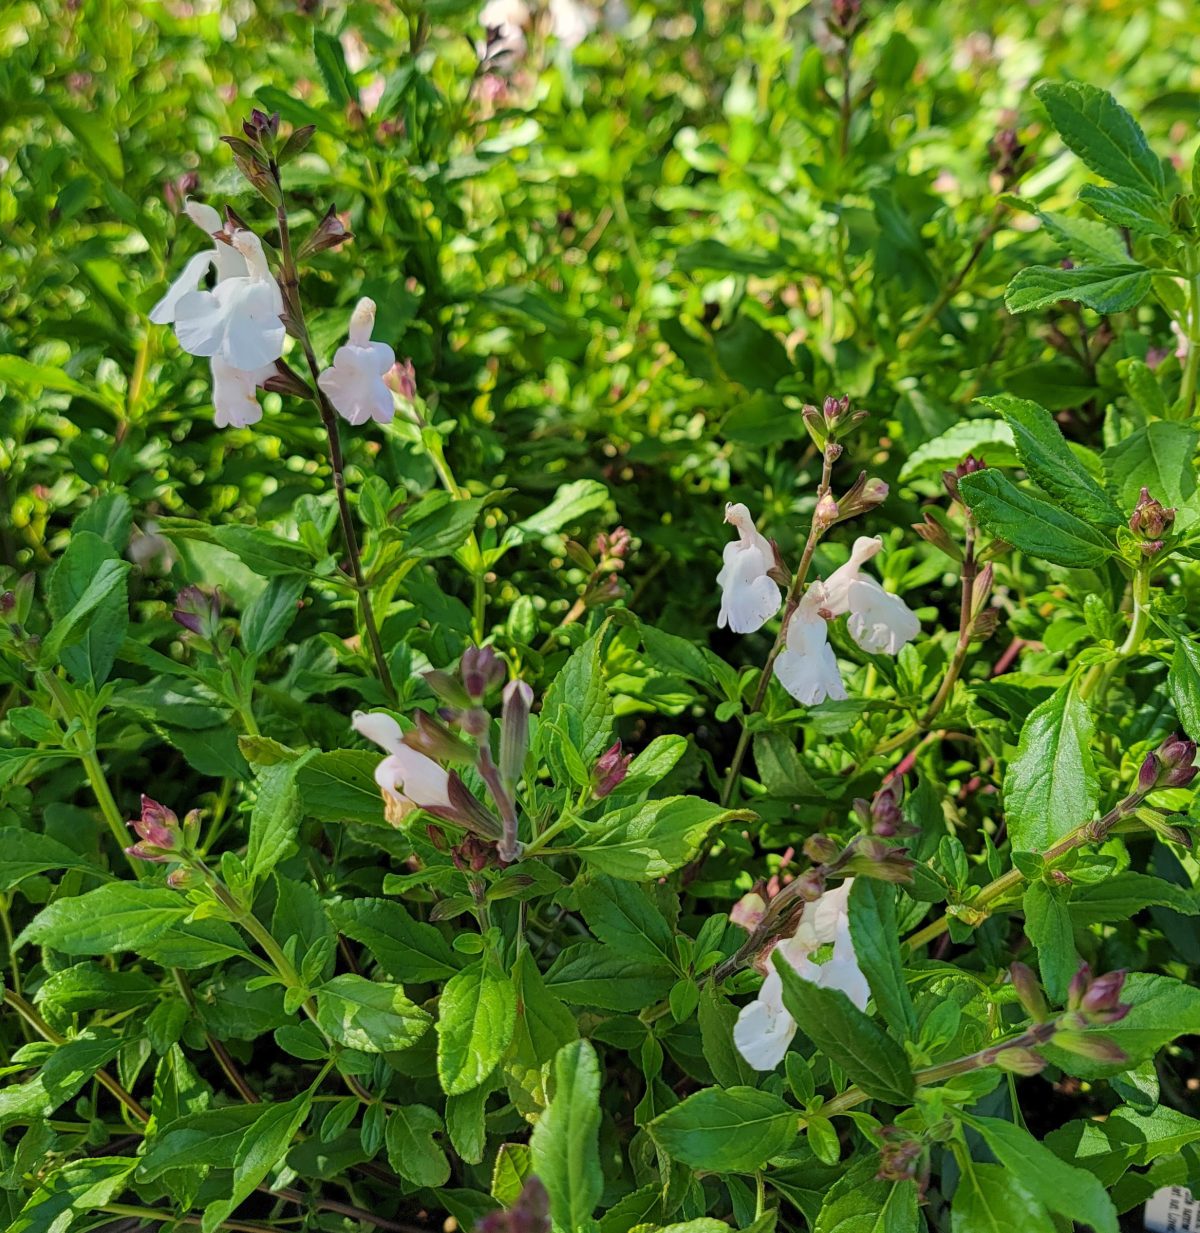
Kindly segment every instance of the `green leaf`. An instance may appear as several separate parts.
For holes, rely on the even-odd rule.
[[[419,560],[430,560],[449,555],[461,547],[473,530],[484,504],[482,498],[461,498],[439,490],[425,496],[406,511],[399,527],[405,554],[411,558]]]
[[[1149,293],[1152,279],[1150,271],[1142,266],[1129,263],[1081,266],[1066,269],[1056,266],[1032,266],[1019,271],[1009,284],[1005,294],[1005,303],[1010,312],[1019,313],[1045,308],[1063,300],[1079,302],[1099,313],[1110,314],[1127,310],[1139,304]]]
[[[313,29],[313,48],[319,71],[331,104],[340,110],[346,108],[351,101],[358,102],[358,92],[347,66],[341,45],[337,38],[319,29]]]
[[[1,827],[0,832],[0,891],[10,890],[28,877],[53,870],[65,871],[71,869],[84,871],[99,877],[107,877],[104,871],[72,849],[52,837],[18,827]]]
[[[841,1068],[849,1079],[869,1095],[892,1104],[906,1105],[911,1102],[914,1090],[913,1076],[903,1050],[839,990],[824,988],[801,978],[787,962],[777,956],[773,962],[783,981],[783,1002],[801,1029],[826,1057]]]
[[[7,1233],[61,1233],[94,1216],[128,1188],[129,1177],[138,1162],[134,1157],[103,1156],[62,1162],[42,1177],[14,1221],[7,1226]]]
[[[423,1035],[431,1022],[431,1016],[406,998],[400,986],[378,983],[354,974],[342,974],[323,984],[316,992],[318,1026],[329,1036],[346,1047],[369,1053],[381,1053],[406,1049]]]
[[[305,577],[292,575],[272,578],[243,614],[240,624],[240,635],[247,654],[262,655],[278,645],[295,619],[306,585]]]
[[[1113,184],[1160,198],[1165,195],[1165,178],[1161,162],[1150,147],[1143,132],[1131,115],[1105,90],[1080,82],[1047,82],[1039,83],[1034,91],[1066,145],[1094,172]]]
[[[869,878],[855,878],[849,900],[850,929],[859,966],[866,977],[879,1012],[896,1038],[905,1039],[915,1036],[917,1024],[916,1013],[905,981],[901,960],[895,901],[896,891],[892,885]]]
[[[869,1177],[854,1176],[853,1172],[834,1185],[829,1191],[813,1226],[813,1233],[915,1233],[922,1227],[918,1217],[918,1201],[917,1188],[914,1182],[888,1182]]]
[[[434,1138],[442,1129],[442,1120],[434,1110],[422,1104],[397,1107],[388,1118],[385,1141],[389,1164],[399,1175],[419,1186],[438,1187],[445,1185],[450,1176],[450,1165],[445,1152]]]
[[[999,1165],[973,1163],[962,1173],[952,1200],[951,1233],[1009,1233],[1018,1228],[1023,1233],[1055,1233],[1055,1226],[1044,1208],[1026,1189],[1026,1179],[1015,1175]]]
[[[294,574],[310,575],[313,570],[314,561],[308,550],[298,543],[278,536],[262,528],[240,524],[225,524],[213,526],[191,519],[164,517],[158,523],[159,532],[168,538],[183,541],[194,540],[215,545],[234,554],[254,573],[266,578]]]
[[[978,400],[1003,415],[1010,428],[1021,463],[1032,479],[1066,510],[1083,520],[1114,528],[1125,522],[1122,514],[1107,493],[1086,469],[1068,445],[1060,429],[1048,411],[1035,402],[1001,395]]]
[[[201,1224],[202,1233],[214,1233],[264,1180],[274,1167],[282,1161],[309,1111],[312,1094],[304,1092],[289,1101],[267,1107],[244,1133],[235,1156],[229,1196],[211,1203],[204,1209]]]
[[[568,527],[577,525],[584,516],[604,507],[609,498],[608,488],[602,483],[592,479],[580,479],[560,486],[549,504],[541,511],[516,525],[523,539],[538,539],[558,533]]]
[[[98,687],[107,679],[128,629],[128,602],[125,579],[131,565],[118,559],[117,551],[102,537],[86,531],[75,534],[50,576],[47,600],[55,622],[41,647],[42,663],[52,664],[59,659],[75,680]]]
[[[1094,210],[1109,223],[1132,231],[1136,234],[1169,238],[1173,229],[1169,210],[1163,201],[1135,189],[1108,186],[1086,185],[1080,191],[1079,200]]]
[[[518,995],[516,1021],[511,1048],[504,1060],[504,1069],[515,1107],[527,1118],[540,1113],[548,1102],[546,1090],[547,1063],[559,1049],[579,1036],[575,1015],[548,989],[530,950],[522,948],[513,967],[513,983]]]
[[[1189,916],[1200,914],[1200,897],[1194,889],[1177,885],[1160,878],[1126,870],[1110,876],[1098,883],[1073,887],[1068,907],[1072,922],[1078,925],[1130,920],[1136,913],[1148,907],[1165,907]]]
[[[571,844],[571,849],[597,870],[613,877],[637,881],[662,877],[690,861],[698,852],[705,838],[714,827],[731,821],[754,818],[748,811],[731,811],[696,797],[669,797],[622,808],[587,826],[585,835]]]
[[[115,882],[74,897],[60,898],[41,911],[16,940],[17,947],[31,942],[77,956],[108,954],[128,950],[160,954],[172,952],[175,946],[211,937],[225,955],[244,953],[235,931],[218,921],[184,925],[194,906],[174,890],[127,882]]]
[[[57,1045],[41,1065],[34,1078],[24,1083],[9,1082],[0,1092],[0,1132],[18,1124],[31,1124],[47,1117],[56,1109],[76,1095],[87,1081],[119,1053],[126,1042],[119,1036],[103,1028],[89,1028],[73,1039]]]
[[[1003,421],[987,418],[960,421],[938,436],[921,444],[910,453],[901,470],[899,477],[903,482],[917,476],[938,477],[943,470],[952,469],[969,454],[984,455],[991,466],[1013,464],[1017,461],[1011,429]]]
[[[737,251],[714,239],[707,238],[692,242],[679,249],[675,255],[675,267],[685,273],[701,269],[718,270],[733,273],[770,276],[777,275],[785,263],[779,255],[761,251]]]
[[[575,884],[580,910],[591,932],[604,943],[626,952],[673,963],[675,958],[674,934],[645,889],[629,882],[601,876]]]
[[[1073,927],[1067,904],[1067,894],[1038,880],[1026,889],[1023,899],[1026,935],[1037,950],[1040,973],[1051,1002],[1058,1005],[1064,1002],[1070,981],[1079,966],[1079,958],[1075,948]]]
[[[298,830],[304,816],[295,776],[303,762],[294,761],[267,767],[259,776],[255,803],[251,814],[245,864],[247,875],[252,882],[261,880],[280,862],[296,852]]]
[[[981,1134],[998,1163],[1019,1179],[1035,1200],[1051,1211],[1072,1221],[1090,1226],[1095,1233],[1118,1233],[1117,1213],[1104,1187],[1091,1173],[1063,1162],[1055,1154],[1026,1131],[1006,1121],[961,1113],[963,1120]]]
[[[434,925],[415,920],[399,902],[375,898],[356,898],[328,904],[329,916],[339,932],[367,946],[374,958],[389,975],[402,982],[411,983],[446,980],[462,968],[463,960]]]
[[[588,770],[611,741],[612,705],[606,685],[602,659],[602,635],[597,634],[580,645],[573,653],[551,683],[544,696],[541,714],[545,736],[540,743],[545,749],[545,739],[556,740],[549,730],[556,727],[567,733]]]
[[[568,1003],[618,1011],[638,1011],[666,996],[678,976],[676,969],[663,960],[625,954],[621,949],[584,941],[567,947],[560,952],[546,974],[546,983],[550,990]]]
[[[1103,565],[1113,552],[1113,546],[1104,535],[1082,520],[1050,503],[1023,491],[993,468],[962,477],[959,483],[960,493],[983,528],[1021,550],[1046,561],[1069,568],[1091,568]]]
[[[1133,511],[1143,486],[1163,504],[1177,508],[1176,527],[1183,530],[1195,521],[1200,511],[1188,507],[1196,492],[1196,471],[1193,459],[1200,441],[1200,432],[1185,424],[1173,421],[1154,421],[1103,452],[1104,467],[1124,508]]]
[[[553,1093],[551,1101],[534,1128],[530,1143],[533,1172],[541,1179],[549,1194],[552,1222],[556,1233],[585,1233],[592,1225],[592,1214],[601,1197],[603,1182],[599,1152],[601,1076],[595,1051],[587,1041],[578,1040],[563,1046],[555,1056],[553,1066]]]
[[[1016,755],[1009,764],[1004,781],[1004,795],[1010,840],[1015,851],[1044,851],[1077,826],[1092,819],[1099,797],[1099,784],[1091,750],[1095,724],[1087,704],[1079,698],[1074,682],[1068,682],[1029,713],[1022,727]]]
[[[1177,637],[1168,677],[1168,683],[1172,703],[1181,726],[1186,734],[1194,739],[1200,736],[1200,649],[1189,637]]]
[[[182,1160],[192,1167],[209,1167],[231,1169],[248,1128],[252,1127],[262,1112],[262,1105],[238,1104],[190,1113],[164,1126],[160,1126],[148,1137],[138,1169],[138,1179],[152,1180],[177,1167]]]
[[[438,1071],[444,1091],[449,1095],[460,1094],[476,1088],[491,1074],[512,1041],[516,1023],[516,994],[511,980],[484,958],[454,975],[446,984],[439,1001],[437,1028],[438,1040]]]
[[[314,754],[301,768],[296,779],[306,815],[323,821],[356,822],[385,826],[384,808],[380,789],[373,776],[381,755],[364,750],[344,749]]]
[[[94,383],[83,383],[69,376],[58,366],[35,364],[19,355],[0,355],[0,383],[31,391],[43,389],[66,393],[100,407],[115,414],[121,411],[123,404],[110,387]]]
[[[799,1113],[778,1096],[749,1087],[712,1088],[695,1093],[651,1122],[649,1128],[650,1136],[671,1158],[692,1168],[715,1172],[752,1173],[762,1169],[770,1159],[787,1151],[795,1145],[798,1137]]]

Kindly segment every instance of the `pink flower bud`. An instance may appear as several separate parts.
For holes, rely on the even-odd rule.
[[[597,800],[607,796],[623,782],[627,775],[632,755],[622,754],[622,742],[618,740],[598,758],[592,773],[593,787],[593,795]]]
[[[177,594],[175,607],[172,616],[176,623],[193,633],[210,641],[214,639],[220,628],[220,593],[215,588],[211,596],[196,585],[188,585]]]
[[[396,394],[410,403],[415,400],[417,391],[415,371],[411,358],[405,358],[402,362],[398,360],[384,376],[384,383]]]
[[[743,896],[737,902],[731,910],[729,916],[730,921],[752,933],[761,923],[765,916],[767,904],[760,893],[752,891]]]
[[[460,673],[463,685],[469,697],[474,701],[481,701],[492,687],[499,685],[506,674],[504,662],[489,645],[485,647],[469,647],[462,655],[460,665]]]
[[[502,706],[499,767],[502,781],[511,788],[521,779],[529,741],[529,721],[534,696],[532,688],[525,681],[513,680],[505,687]]]

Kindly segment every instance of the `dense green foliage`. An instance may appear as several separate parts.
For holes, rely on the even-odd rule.
[[[191,1223],[204,1229],[587,1231],[895,1233],[1116,1227],[1161,1185],[1200,1185],[1200,1121],[1188,1112],[1200,1025],[1192,774],[1200,723],[1198,423],[1200,224],[1194,17],[1186,5],[631,3],[570,48],[539,10],[505,54],[459,0],[221,5],[52,0],[0,12],[0,678],[1,1204],[19,1233]],[[251,427],[216,427],[210,367],[154,307],[205,240],[182,209],[190,194],[261,237],[291,339]],[[363,296],[375,302],[373,338],[394,349],[394,420],[353,426],[323,381]],[[756,580],[777,602],[741,636],[718,626],[725,503],[740,503],[777,549]],[[828,688],[810,705],[788,696],[819,662]]]

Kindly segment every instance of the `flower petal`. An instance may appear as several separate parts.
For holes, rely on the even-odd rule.
[[[188,260],[179,276],[172,283],[167,292],[150,312],[149,319],[152,323],[161,325],[175,322],[178,303],[187,294],[196,291],[216,257],[214,250],[207,250],[193,256]]]

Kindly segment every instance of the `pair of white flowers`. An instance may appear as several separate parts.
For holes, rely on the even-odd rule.
[[[774,674],[793,698],[806,705],[816,705],[828,698],[844,700],[847,696],[833,649],[828,644],[827,621],[846,614],[849,633],[859,647],[871,654],[895,654],[919,633],[919,621],[899,597],[884,590],[875,579],[862,572],[862,566],[883,548],[879,537],[860,537],[855,541],[849,560],[824,580],[811,583],[787,623],[784,648],[775,660]],[[777,569],[775,546],[757,531],[747,506],[732,503],[726,506],[725,520],[735,526],[739,537],[724,548],[723,565],[717,580],[723,596],[717,625],[741,633],[755,632],[777,613],[783,601],[782,588],[772,575]]]
[[[211,359],[215,425],[247,427],[263,418],[256,391],[278,372],[276,362],[282,357],[286,335],[283,297],[257,235],[246,229],[227,230],[215,208],[190,200],[184,208],[191,222],[210,236],[221,236],[212,248],[193,256],[150,314],[151,323],[174,324],[180,346],[190,354]],[[383,379],[395,363],[395,352],[386,344],[370,341],[376,312],[374,301],[363,297],[351,316],[348,342],[337,350],[332,366],[321,373],[317,382],[338,413],[354,426],[372,419],[386,424],[394,417],[394,399]],[[200,287],[210,268],[216,269],[216,281],[211,291]]]
[[[772,1071],[783,1059],[798,1027],[783,1003],[783,980],[774,963],[778,955],[802,978],[824,988],[842,991],[859,1010],[865,1010],[871,992],[858,963],[850,930],[848,899],[854,879],[849,879],[806,906],[795,935],[777,944],[767,956],[768,972],[755,1000],[742,1008],[734,1028],[734,1046],[750,1066],[759,1071]],[[832,944],[832,955],[823,963],[814,962],[813,955],[822,947]]]

